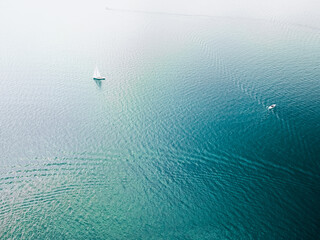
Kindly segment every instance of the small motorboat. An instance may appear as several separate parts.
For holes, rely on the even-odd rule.
[[[273,104],[269,106],[268,109],[269,110],[270,110],[276,107],[276,104]]]
[[[101,75],[97,67],[96,67],[93,75],[93,79],[96,80],[105,80],[105,77],[101,76]]]

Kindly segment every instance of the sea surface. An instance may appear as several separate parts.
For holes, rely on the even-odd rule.
[[[3,8],[1,17],[0,64],[0,239],[318,239],[320,224],[320,29],[283,21],[233,17],[218,17],[112,10],[101,9],[98,14],[62,11],[58,12]],[[101,82],[92,80],[92,74],[96,65],[107,79]],[[266,107],[274,103],[278,106],[269,112]]]

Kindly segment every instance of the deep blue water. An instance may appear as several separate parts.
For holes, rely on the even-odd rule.
[[[0,239],[316,239],[319,233],[320,211],[319,161],[320,157],[320,33],[319,29],[273,21],[240,18],[188,16],[111,11],[94,16],[47,15],[40,12],[33,13],[20,11],[18,17],[10,12],[2,16],[0,46]],[[97,83],[91,79],[95,65],[108,79]],[[275,110],[268,111],[266,106],[277,103]]]

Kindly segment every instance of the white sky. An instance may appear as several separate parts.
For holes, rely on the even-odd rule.
[[[189,14],[200,14],[218,16],[224,16],[254,18],[274,19],[310,25],[320,25],[320,0],[157,0],[159,1],[151,0],[82,0],[78,1],[74,0],[56,0],[52,1],[46,0],[0,0],[0,11],[6,8],[12,8],[21,9],[29,11],[37,11],[48,10],[73,13],[78,11],[102,11],[107,7],[120,9],[154,11]]]

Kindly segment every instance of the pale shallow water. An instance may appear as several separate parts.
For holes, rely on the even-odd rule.
[[[30,19],[28,13],[19,12],[20,18],[8,13],[5,17],[10,24],[1,24],[4,33],[0,39],[0,144],[0,238],[56,239],[315,239],[319,230],[320,200],[319,172],[320,100],[320,33],[318,29],[280,22],[240,18],[200,17],[109,11],[93,17],[89,14],[78,18],[62,14],[57,18],[36,12]],[[100,83],[92,81],[91,76],[96,64],[108,79]],[[278,106],[271,112],[265,108],[274,102]]]

